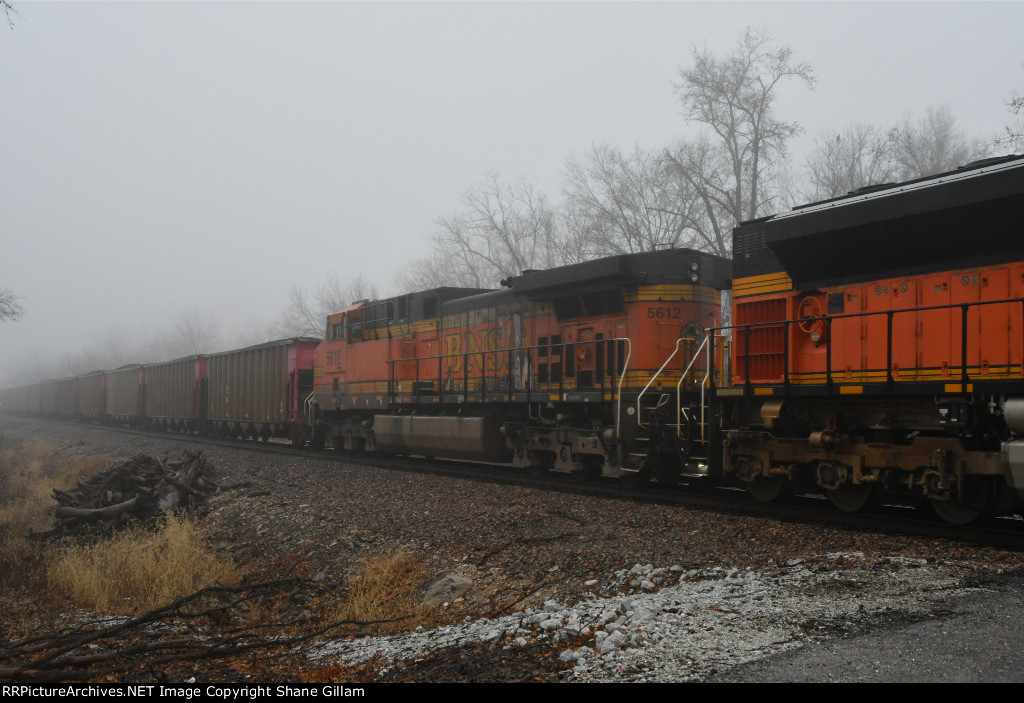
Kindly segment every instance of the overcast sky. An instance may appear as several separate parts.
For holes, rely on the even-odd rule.
[[[0,386],[13,385],[30,360],[51,361],[101,339],[120,336],[127,344],[156,333],[177,310],[207,305],[233,336],[243,329],[260,331],[281,312],[293,284],[314,285],[328,274],[365,275],[386,292],[401,266],[427,254],[435,219],[456,210],[458,194],[493,169],[509,180],[530,177],[557,201],[565,158],[603,142],[623,148],[661,146],[690,133],[672,88],[695,43],[727,54],[746,26],[762,27],[815,69],[816,88],[786,87],[777,103],[780,116],[799,121],[806,130],[795,151],[796,165],[814,134],[858,121],[887,125],[947,102],[968,134],[990,138],[1009,120],[1005,102],[1013,90],[1024,93],[1024,3],[664,3],[18,2],[13,31],[0,26],[0,99],[3,109],[3,157],[0,161],[1,285],[23,295],[24,319],[0,324]]]

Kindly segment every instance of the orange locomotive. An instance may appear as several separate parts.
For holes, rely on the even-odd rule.
[[[535,472],[557,469],[582,476],[609,475],[633,481],[657,474],[663,481],[676,478],[689,437],[687,417],[680,423],[678,407],[694,403],[694,384],[681,384],[681,371],[689,365],[706,371],[706,358],[694,355],[706,329],[720,324],[721,291],[729,284],[729,261],[692,250],[677,249],[618,256],[509,278],[500,290],[441,288],[374,302],[360,301],[329,317],[325,339],[316,352],[310,414],[316,443],[330,443],[340,451],[374,450],[389,453],[514,462]],[[674,437],[670,444],[660,440],[662,434]]]
[[[952,523],[965,523],[987,514],[1006,512],[1024,495],[1024,234],[1024,157],[1007,157],[973,164],[953,172],[901,184],[881,186],[741,225],[734,231],[734,298],[730,381],[714,391],[722,449],[719,466],[724,478],[738,478],[760,500],[773,500],[789,487],[808,486],[823,490],[841,510],[859,510],[879,494],[925,497],[938,514]]]

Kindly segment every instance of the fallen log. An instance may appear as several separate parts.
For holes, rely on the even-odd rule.
[[[89,508],[60,507],[56,509],[55,515],[58,519],[69,518],[84,518],[88,520],[113,519],[132,512],[140,500],[138,496],[129,500],[102,508]]]
[[[185,452],[180,460],[170,461],[143,454],[114,465],[87,480],[80,481],[75,489],[70,491],[53,490],[53,495],[58,504],[55,515],[59,525],[46,536],[64,535],[84,531],[107,531],[130,517],[142,522],[154,519],[163,511],[179,512],[196,508],[208,494],[217,490],[217,485],[206,476],[213,470],[199,452]]]

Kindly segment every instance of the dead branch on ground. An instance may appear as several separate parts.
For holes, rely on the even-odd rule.
[[[13,681],[40,682],[82,681],[99,677],[151,671],[170,664],[231,657],[246,653],[270,653],[293,649],[324,635],[350,636],[366,634],[365,627],[390,621],[341,620],[318,625],[303,604],[329,592],[307,579],[290,579],[232,588],[208,587],[161,607],[131,618],[91,622],[56,633],[49,633],[0,644],[0,678]]]

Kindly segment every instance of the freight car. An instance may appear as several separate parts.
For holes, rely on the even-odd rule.
[[[758,500],[773,500],[788,490],[821,489],[840,510],[859,510],[876,498],[926,500],[943,519],[956,524],[1014,509],[1024,491],[1024,157],[1007,157],[974,164],[949,173],[899,184],[880,186],[740,225],[734,232],[733,326],[715,331],[709,341],[731,339],[729,382],[713,390],[709,412],[718,419],[714,434],[722,478],[739,480]]]
[[[75,394],[76,398],[75,411],[79,417],[87,421],[104,421],[106,415],[108,374],[104,371],[97,371],[75,378]]]
[[[311,338],[295,338],[251,346],[244,349],[208,355],[204,360],[205,374],[198,389],[203,410],[202,426],[206,433],[222,437],[235,437],[267,440],[272,437],[292,439],[296,443],[302,442],[305,423],[303,403],[313,390],[313,356],[319,340]]]
[[[129,364],[107,373],[106,414],[109,423],[116,426],[140,427],[144,423],[145,413],[145,368],[137,364]]]
[[[148,429],[183,432],[204,432],[205,404],[204,400],[205,376],[205,358],[201,356],[190,356],[170,361],[144,366],[140,379],[143,399],[141,413],[143,427]]]
[[[683,463],[679,459],[692,419],[676,412],[694,396],[694,384],[682,384],[682,369],[707,371],[706,359],[695,354],[704,330],[720,324],[721,294],[730,278],[730,261],[690,249],[669,249],[614,257],[543,271],[529,271],[502,281],[503,291],[441,288],[378,301],[360,301],[327,318],[327,336],[316,352],[311,417],[315,440],[343,451],[364,451],[512,462],[538,473],[552,469],[586,477],[615,476],[634,482],[656,474],[663,482],[674,481]]]
[[[32,414],[106,424],[225,437],[260,439],[289,438],[296,443],[303,443],[307,427],[302,404],[312,391],[313,354],[319,340],[311,338],[293,338],[264,343],[242,349],[214,354],[191,356],[156,364],[124,366],[114,371],[98,371],[85,375],[0,391],[0,407],[7,413]]]

